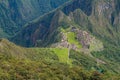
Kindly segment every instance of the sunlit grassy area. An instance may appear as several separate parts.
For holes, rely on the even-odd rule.
[[[68,42],[71,44],[75,44],[78,48],[82,48],[82,46],[76,39],[76,34],[73,32],[68,32],[67,34]]]
[[[67,63],[68,59],[68,49],[66,48],[51,48],[52,52],[53,50],[54,52],[58,57],[60,62]]]
[[[66,34],[68,41],[70,44],[75,44],[78,48],[82,48],[82,46],[78,41],[76,38],[76,34],[74,32],[70,32],[70,28],[65,29],[61,28],[61,33],[62,31],[65,35]]]

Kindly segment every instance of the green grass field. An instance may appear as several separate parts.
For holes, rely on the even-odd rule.
[[[68,32],[67,34],[68,42],[71,44],[75,44],[78,48],[82,48],[82,45],[75,39],[76,35],[74,32]]]
[[[69,63],[73,62],[69,59],[68,52],[68,48],[51,48],[51,49],[58,57],[60,62],[65,63],[71,64]]]
[[[61,33],[62,31],[65,35],[66,34],[68,41],[70,44],[75,44],[78,48],[82,48],[82,46],[78,41],[76,38],[76,34],[74,32],[70,32],[70,29],[72,28],[69,28],[65,29],[61,28]]]

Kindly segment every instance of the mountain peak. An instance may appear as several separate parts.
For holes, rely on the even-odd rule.
[[[64,13],[68,15],[71,11],[72,12],[77,9],[81,9],[85,14],[89,16],[90,14],[91,16],[92,10],[92,4],[93,0],[73,0],[73,2],[72,2],[63,8]]]

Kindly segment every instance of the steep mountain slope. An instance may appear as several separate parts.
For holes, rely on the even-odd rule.
[[[16,45],[4,39],[0,39],[0,75],[0,79],[10,80],[13,79],[17,80],[22,79],[33,79],[37,80],[42,79],[44,80],[48,79],[52,80],[55,79],[59,80],[63,79],[70,80],[74,79],[87,80],[108,80],[112,78],[114,80],[119,80],[119,75],[115,74],[110,73],[112,72],[106,71],[107,70],[112,69],[108,68],[107,68],[103,65],[99,63],[99,66],[97,65],[95,59],[85,55],[85,54],[73,51],[70,51],[69,63],[68,61],[68,57],[65,56],[66,52],[63,55],[63,53],[65,49],[47,48],[24,48]]]
[[[120,4],[119,0],[108,0],[110,1],[102,0],[75,0],[73,1],[68,3],[52,12],[49,13],[41,17],[26,25],[16,36],[12,38],[13,42],[20,45],[28,47],[36,46],[43,47],[48,47],[67,48],[68,52],[72,49],[78,51],[76,52],[84,53],[88,56],[91,57],[96,60],[100,63],[104,64],[106,67],[111,69],[113,73],[119,73],[120,67],[119,69],[120,63],[120,58],[119,60],[120,52],[119,45],[120,40],[119,25],[120,23],[118,18],[120,17],[120,8],[119,4]],[[60,50],[55,50],[56,52]]]
[[[22,26],[26,23],[36,18],[41,15],[43,15],[43,14],[52,10],[63,4],[65,2],[69,0],[56,0],[58,1],[51,0],[47,1],[49,0],[33,0],[35,1],[31,0],[0,0],[0,18],[1,16],[0,23],[0,37],[7,37],[12,36],[21,29]]]
[[[59,22],[60,17],[62,18],[62,20],[63,20],[63,18],[65,17],[65,19],[67,19],[67,16],[66,15],[64,15],[64,13],[66,10],[64,9],[67,8],[67,7],[64,8],[62,12],[61,9],[60,10],[58,9],[58,10],[56,10],[57,11],[51,12],[51,13],[45,15],[45,16],[42,17],[42,18],[40,18],[40,20],[34,22],[34,23],[30,23],[30,24],[29,23],[27,27],[25,27],[25,29],[23,29],[23,32],[20,32],[22,33],[21,35],[19,34],[20,35],[19,38],[21,38],[22,37],[22,34],[24,34],[24,31],[26,35],[24,35],[24,37],[27,36],[29,37],[29,39],[28,40],[32,40],[32,41],[29,41],[32,42],[32,43],[28,44],[28,47],[29,45],[33,45],[33,43],[34,41],[31,39],[30,38],[32,38],[31,36],[34,35],[34,37],[37,37],[37,35],[35,36],[34,34],[31,33],[35,33],[38,34],[39,38],[43,39],[45,36],[48,36],[48,33],[53,34],[53,33],[51,33],[51,32],[55,32],[56,31],[56,28],[58,28],[60,25],[57,24],[60,24]],[[78,6],[75,3],[79,4],[79,3],[82,3],[80,2],[78,3],[78,2],[76,2],[76,0],[75,1],[73,1],[74,4],[70,3],[70,6],[73,6],[71,9],[74,8],[74,5],[76,5],[77,7],[75,9],[82,7],[78,5]],[[63,23],[61,22],[61,25],[66,26],[67,25],[66,20],[63,21]],[[64,25],[63,23],[66,23],[66,25]],[[27,37],[22,39],[26,39]],[[48,41],[52,39],[48,39]],[[69,6],[68,6],[68,9],[69,9]],[[68,12],[69,10],[67,10]],[[38,29],[38,31],[36,31]],[[28,35],[27,33],[29,33]],[[60,16],[63,16],[63,17]],[[55,28],[55,27],[57,27]],[[32,30],[34,30],[32,31]],[[52,31],[50,32],[50,31]],[[41,34],[39,35],[39,34]],[[36,41],[36,39],[35,40]],[[18,41],[16,40],[16,41]],[[55,41],[53,40],[53,41]],[[23,42],[24,43],[24,41]],[[66,6],[66,5],[65,5]],[[71,11],[71,10],[70,10]],[[74,10],[73,10],[74,11]],[[63,11],[64,11],[64,12]],[[84,14],[84,13],[83,13]],[[87,17],[87,16],[86,16]],[[53,31],[54,30],[54,31]],[[21,36],[21,37],[20,36]],[[46,37],[47,38],[47,37]],[[20,39],[21,40],[21,39]],[[25,40],[26,41],[26,40]],[[28,43],[29,43],[29,42]],[[48,43],[48,42],[47,43]]]
[[[62,26],[63,27],[67,27],[71,26],[71,25],[76,27],[76,25],[80,28],[85,30],[91,33],[99,38],[103,39],[105,41],[111,42],[110,43],[115,45],[119,45],[119,35],[118,37],[119,31],[119,4],[118,6],[119,1],[118,0],[114,0],[104,1],[105,0],[99,1],[95,1],[79,0],[75,0],[72,2],[67,4],[63,7],[55,11],[48,14],[47,14],[38,20],[34,21],[36,22],[31,23],[24,28],[22,32],[15,37],[16,38],[15,41],[21,40],[23,40],[15,43],[23,42],[19,44],[21,44],[25,46],[32,46],[36,44],[37,40],[42,41],[40,42],[45,43],[45,45],[56,42],[58,38],[56,37],[58,36],[54,36],[55,33],[55,35],[59,34],[60,31],[57,29]]]

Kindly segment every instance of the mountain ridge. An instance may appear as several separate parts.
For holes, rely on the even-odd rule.
[[[101,19],[98,19],[101,21],[95,20],[97,19],[96,17],[98,16],[95,16],[96,14],[95,15],[93,10],[94,10],[94,9],[89,9],[92,10],[90,12],[92,11],[91,15],[87,16],[87,14],[83,11],[81,10],[82,13],[76,12],[75,11],[71,14],[67,15],[69,16],[66,15],[68,17],[72,19],[72,23],[77,24],[79,26],[84,27],[82,28],[89,30],[87,31],[91,31],[91,33],[102,38],[103,38],[104,35],[106,37],[104,38],[111,40],[110,43],[114,43],[115,45],[118,44],[114,39],[113,41],[113,36],[116,40],[117,39],[120,37],[116,36],[117,34],[115,30],[113,28],[111,24],[109,24],[110,21],[106,23],[102,19],[106,20],[106,19],[101,17]],[[43,18],[44,18],[46,19],[39,18],[41,19],[39,20],[38,20],[37,24],[40,24],[41,22],[41,26],[43,24],[43,26],[50,30],[51,32],[47,31],[49,30],[44,31],[48,34],[40,34],[44,36],[45,35],[51,34],[52,32],[52,30],[54,30],[54,26],[56,26],[56,27],[59,26],[59,24],[57,25],[57,23],[54,24],[54,20],[55,21],[57,21],[57,18],[56,20],[55,18],[59,17],[57,16],[54,18],[55,17],[51,17],[54,15],[55,16],[56,13],[59,13],[59,10],[63,10],[62,12],[65,14],[64,12],[64,8],[60,9],[62,8],[57,9],[57,10],[45,15],[46,16],[48,16],[48,18],[43,16]],[[68,4],[68,5],[72,4],[70,5],[76,4],[73,2],[77,2],[77,3],[82,0],[76,0],[72,2]],[[68,25],[71,24],[69,20],[69,23],[65,23]],[[47,21],[47,22],[43,20],[47,19],[45,18],[49,19]],[[91,2],[91,3],[95,3],[97,1],[95,1]],[[85,20],[83,21],[87,23],[84,23],[82,21],[82,19]],[[86,1],[86,4],[90,4],[90,3],[90,2],[87,3]],[[52,19],[54,19],[53,22],[53,23],[52,22],[51,23]],[[39,25],[32,25],[36,27],[37,26]],[[100,25],[100,27],[95,27],[99,25]],[[88,8],[88,11],[85,12],[89,12],[89,10]],[[76,17],[79,15],[79,18]],[[53,25],[52,27],[51,25],[52,23]],[[44,30],[46,29],[42,29],[40,30]],[[99,7],[94,7],[97,8]],[[99,9],[95,9],[96,10],[97,10]],[[98,11],[96,12],[97,13],[98,13]],[[101,22],[103,23],[98,23]],[[63,25],[65,24],[60,24]],[[104,30],[102,29],[105,28]],[[52,39],[47,39],[50,40]],[[66,11],[68,11],[67,9]],[[43,21],[41,21],[42,19]],[[42,23],[46,23],[44,24]],[[46,35],[45,37],[47,37]],[[42,37],[41,39],[43,39]],[[97,21],[99,22],[96,22]]]
[[[44,14],[45,13],[46,13],[58,7],[67,1],[68,0],[58,0],[57,2],[53,0],[50,0],[49,2],[46,0],[42,1],[44,0],[34,0],[36,1],[31,0],[27,1],[29,0],[20,0],[22,1],[14,0],[1,0],[0,3],[0,18],[1,16],[2,20],[0,20],[0,30],[1,28],[0,33],[1,33],[0,35],[1,39],[3,37],[9,38],[8,37],[14,36],[20,29],[21,31],[22,26],[29,22],[30,21]]]

